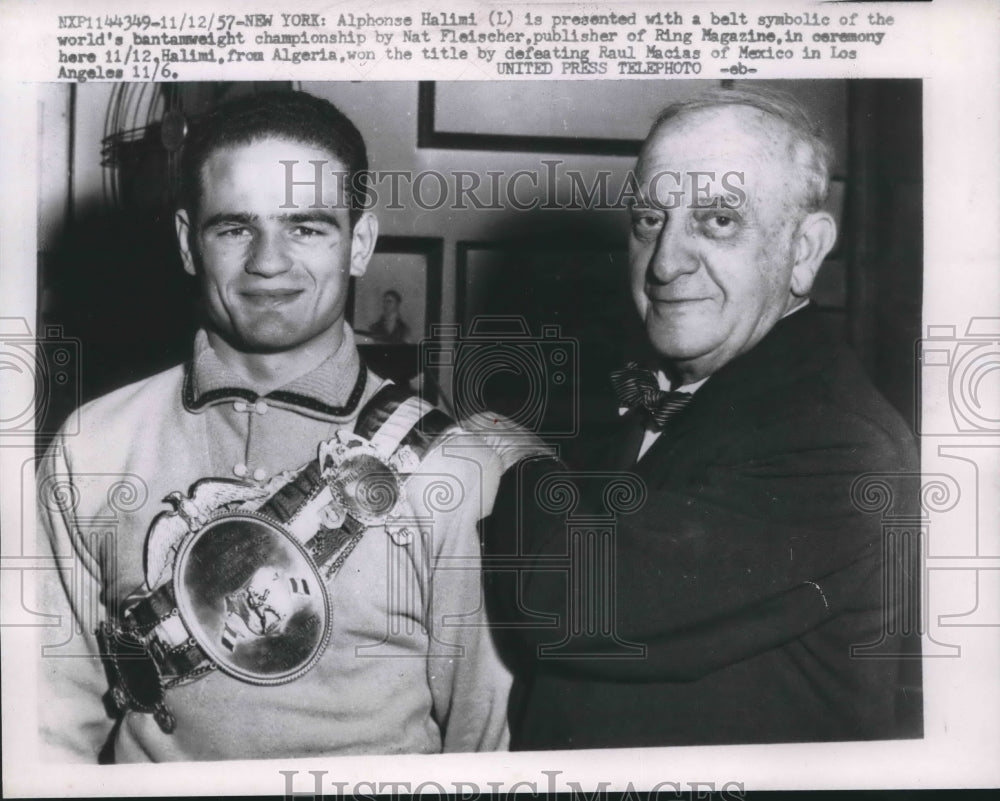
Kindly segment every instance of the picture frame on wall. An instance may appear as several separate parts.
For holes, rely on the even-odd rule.
[[[360,354],[370,369],[379,375],[421,390],[431,403],[436,400],[435,381],[425,380],[419,354],[420,344],[440,321],[443,253],[444,244],[442,238],[413,236],[380,236],[364,276],[351,279],[346,316],[354,331]]]
[[[618,367],[633,342],[637,341],[628,287],[627,252],[622,243],[567,235],[539,239],[459,241],[456,250],[456,320],[461,328],[464,351],[455,357],[454,406],[469,412],[490,408],[524,425],[551,432],[556,440],[574,436],[584,418],[599,426],[613,412],[614,399],[607,380],[608,371]],[[475,386],[478,390],[462,395],[465,386]],[[466,372],[477,381],[463,380]]]
[[[645,134],[641,124],[622,127],[609,133],[606,125],[592,128],[594,115],[577,117],[583,110],[552,95],[551,85],[512,83],[505,99],[494,98],[487,104],[475,84],[460,82],[442,82],[424,81],[419,84],[418,105],[418,147],[469,150],[543,152],[635,157]],[[528,115],[518,110],[527,106],[545,113]]]

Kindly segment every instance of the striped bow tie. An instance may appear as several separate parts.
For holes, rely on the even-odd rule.
[[[629,362],[625,368],[611,372],[611,381],[622,407],[638,409],[656,429],[661,429],[669,418],[684,409],[694,396],[690,393],[660,390],[653,372],[642,368],[635,362]]]

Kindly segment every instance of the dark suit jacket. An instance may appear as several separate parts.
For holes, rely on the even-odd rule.
[[[542,749],[889,738],[920,735],[919,661],[896,658],[919,647],[917,633],[902,637],[900,598],[882,599],[886,569],[914,569],[913,554],[883,556],[883,519],[852,497],[852,484],[862,473],[886,473],[895,512],[916,514],[916,449],[908,427],[868,381],[851,352],[824,331],[818,313],[809,307],[780,321],[758,345],[714,374],[636,464],[641,427],[630,415],[588,468],[592,475],[571,474],[580,497],[570,513],[538,498],[552,493],[552,473],[566,469],[550,458],[523,462],[504,476],[492,516],[485,524],[485,546],[498,568],[487,573],[488,603],[517,679],[510,703],[513,748]],[[624,469],[632,471],[645,487],[645,503],[636,511],[607,518],[609,477]],[[599,542],[613,542],[613,565]],[[852,655],[851,646],[882,645]]]

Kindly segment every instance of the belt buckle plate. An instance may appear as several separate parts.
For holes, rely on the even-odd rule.
[[[330,608],[326,589],[316,567],[301,544],[273,520],[255,512],[234,512],[217,515],[186,541],[176,560],[174,582],[178,608],[190,634],[220,670],[251,684],[272,685],[291,682],[312,668],[322,655],[330,638]]]

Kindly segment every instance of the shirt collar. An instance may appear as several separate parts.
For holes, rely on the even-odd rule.
[[[810,303],[810,298],[803,298],[798,304],[783,314],[781,320],[807,307]]]
[[[289,409],[317,419],[341,420],[349,418],[354,414],[363,395],[367,378],[367,371],[358,354],[352,330],[345,323],[343,340],[339,348],[312,371],[262,396],[223,364],[212,348],[205,330],[199,330],[195,338],[193,359],[187,364],[183,390],[183,404],[188,411],[198,412],[210,406],[235,400],[242,400],[252,403],[264,397],[269,405]]]

